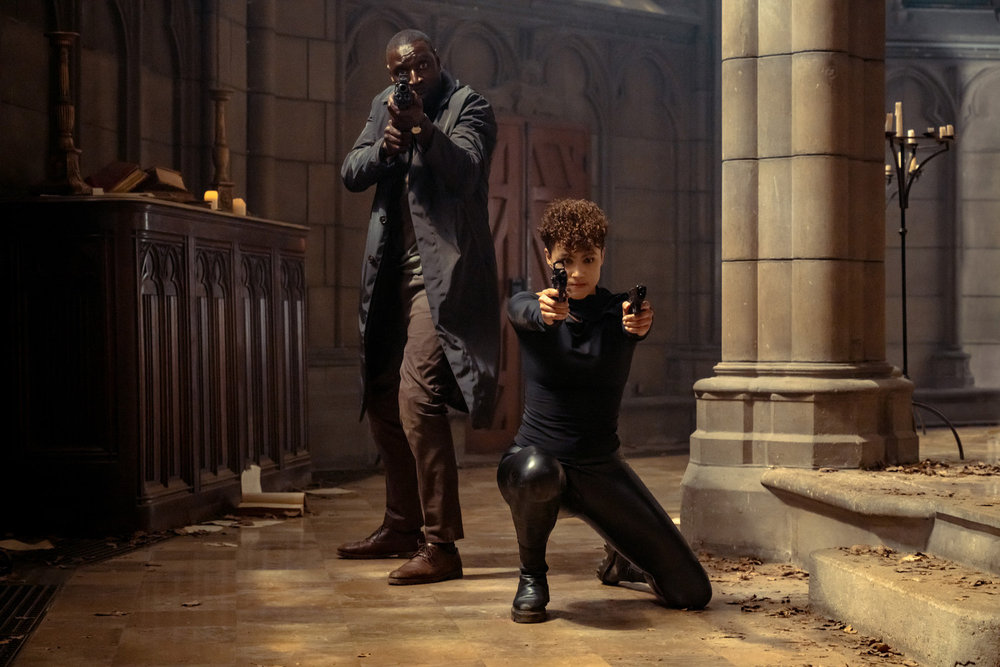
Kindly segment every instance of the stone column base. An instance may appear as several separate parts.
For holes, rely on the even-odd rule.
[[[788,559],[793,542],[784,504],[759,483],[762,472],[770,467],[857,469],[916,462],[920,454],[911,411],[913,384],[887,365],[872,366],[817,364],[777,364],[773,365],[724,363],[716,367],[717,376],[695,383],[698,428],[691,436],[690,461],[682,483],[682,530],[693,547],[710,549],[719,553],[751,553],[765,558]]]

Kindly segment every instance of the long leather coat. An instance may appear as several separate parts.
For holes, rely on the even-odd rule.
[[[452,397],[450,404],[471,414],[473,428],[489,427],[494,409],[499,354],[500,314],[496,261],[488,214],[488,183],[490,162],[496,142],[496,122],[488,101],[468,87],[460,85],[447,71],[442,70],[444,94],[432,121],[437,129],[427,152],[415,146],[410,156],[401,154],[384,161],[378,156],[384,129],[390,120],[387,105],[392,85],[374,98],[366,125],[343,163],[341,174],[345,187],[356,193],[375,185],[362,272],[359,317],[362,346],[362,378],[364,385],[362,412],[374,379],[385,372],[389,354],[406,336],[398,317],[398,271],[387,249],[390,234],[398,232],[399,203],[404,183],[408,183],[408,201],[422,265],[428,302],[441,344],[462,395]]]

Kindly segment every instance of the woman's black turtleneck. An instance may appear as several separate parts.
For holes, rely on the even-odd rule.
[[[521,446],[534,446],[565,461],[579,460],[611,454],[619,448],[617,426],[620,403],[628,376],[635,344],[643,338],[627,333],[622,326],[622,303],[628,296],[597,287],[596,293],[580,300],[570,299],[571,318],[547,327],[543,322],[537,295],[531,292],[522,292],[512,297],[508,304],[508,316],[519,338],[525,391],[522,421],[514,442]]]

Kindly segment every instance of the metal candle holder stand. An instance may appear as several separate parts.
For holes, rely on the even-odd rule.
[[[955,137],[953,125],[929,127],[919,138],[911,128],[904,135],[902,120],[902,102],[895,102],[895,113],[886,113],[885,134],[892,160],[885,168],[886,183],[890,185],[895,175],[900,213],[901,299],[902,309],[902,331],[903,375],[908,378],[907,295],[906,259],[906,211],[911,187],[926,166],[932,159],[949,150]],[[913,407],[923,409],[935,414],[948,425],[957,443],[960,459],[964,459],[964,452],[960,437],[952,423],[942,412],[924,402],[912,401]],[[918,152],[922,149],[932,151],[922,162],[918,160]]]

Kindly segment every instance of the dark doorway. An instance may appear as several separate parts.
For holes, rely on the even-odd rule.
[[[515,117],[498,118],[498,141],[493,158],[490,182],[490,219],[498,265],[500,298],[504,308],[508,296],[523,289],[541,290],[549,281],[543,247],[534,234],[534,227],[546,205],[553,200],[566,197],[588,197],[590,190],[588,159],[590,140],[589,131],[583,127],[558,123],[533,121]],[[466,451],[477,454],[498,453],[510,446],[519,424],[522,402],[519,353],[515,334],[503,315],[497,407],[491,429],[467,430]]]

